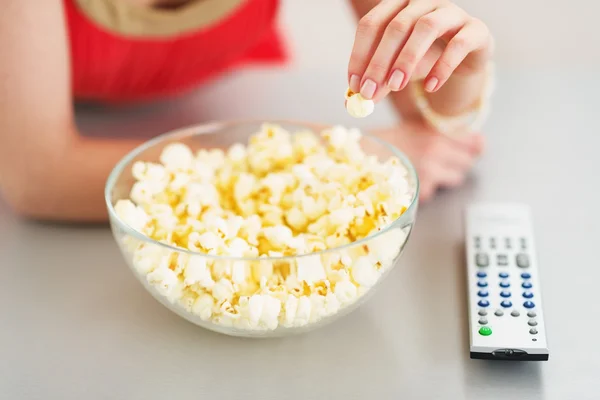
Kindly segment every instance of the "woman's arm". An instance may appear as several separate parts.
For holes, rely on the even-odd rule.
[[[61,0],[36,2],[35,6],[30,2],[18,0],[5,0],[0,18],[0,47],[2,54],[0,65],[0,186],[3,196],[16,212],[27,217],[46,220],[81,221],[103,221],[106,217],[103,193],[105,181],[111,169],[123,155],[135,146],[137,142],[95,139],[80,136],[74,123],[70,83],[70,72],[66,24]]]
[[[355,42],[349,65],[349,79],[351,90],[358,92],[365,80],[370,78],[378,84],[373,99],[378,100],[390,93],[390,86],[394,86],[390,95],[391,100],[405,120],[419,119],[420,115],[409,90],[403,90],[410,79],[426,87],[432,77],[439,80],[433,92],[425,92],[429,104],[437,113],[445,115],[457,115],[469,110],[480,98],[486,77],[485,67],[490,56],[492,45],[492,39],[484,24],[468,15],[457,7],[445,0],[423,0],[419,1],[399,0],[387,0],[384,5],[380,0],[350,0],[359,20]],[[412,68],[411,76],[405,78],[400,87],[390,84],[390,78],[396,65]],[[352,74],[358,74],[362,79],[352,87]],[[418,60],[411,59],[422,51],[424,55]],[[430,48],[424,53],[423,46]]]

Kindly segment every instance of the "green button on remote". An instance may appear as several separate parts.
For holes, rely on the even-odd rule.
[[[492,333],[492,331],[490,327],[484,326],[479,329],[479,331],[480,335],[487,336],[491,335]]]

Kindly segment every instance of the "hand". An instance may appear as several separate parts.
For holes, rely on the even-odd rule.
[[[439,188],[449,188],[461,185],[476,160],[483,150],[484,143],[483,136],[478,134],[465,136],[455,139],[439,134],[420,122],[413,122],[403,124],[396,128],[372,131],[373,134],[395,145],[407,155],[415,167],[420,181],[420,200],[425,201],[430,199]]]
[[[487,26],[481,21],[471,16],[448,0],[383,0],[360,19],[348,68],[349,88],[355,92],[360,92],[363,97],[377,101],[392,91],[403,90],[410,80],[424,80],[425,91],[437,92],[448,80],[452,74],[468,75],[483,72],[492,51],[493,41]]]

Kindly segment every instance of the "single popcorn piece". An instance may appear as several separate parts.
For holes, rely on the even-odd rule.
[[[284,225],[278,225],[276,226],[263,228],[262,232],[271,245],[279,249],[285,247],[293,237],[292,230],[288,227]]]
[[[149,217],[143,209],[137,206],[129,200],[119,200],[115,205],[115,209],[116,213],[124,222],[137,231],[142,232],[149,221]]]
[[[346,108],[348,112],[352,117],[357,118],[363,118],[369,116],[374,110],[374,101],[366,99],[359,93],[354,93],[348,90],[346,100]]]
[[[298,279],[305,282],[309,284],[322,280],[326,278],[325,270],[319,255],[312,255],[299,257],[296,260],[298,272]]]
[[[191,168],[194,157],[190,148],[182,143],[171,143],[164,148],[160,156],[160,160],[167,170],[173,171],[184,170]]]
[[[285,326],[293,326],[295,320],[299,302],[298,298],[294,296],[289,296],[284,305],[285,317],[284,322]]]
[[[371,258],[367,256],[363,256],[358,258],[354,263],[351,270],[353,280],[361,286],[369,288],[373,286],[377,281],[380,275],[376,267],[375,262]]]
[[[415,195],[415,183],[410,181],[407,168],[395,157],[380,161],[376,155],[366,155],[362,148],[360,131],[337,126],[323,130],[320,137],[309,130],[292,134],[278,126],[265,124],[247,145],[238,142],[225,151],[218,149],[201,149],[195,152],[183,143],[171,143],[165,147],[157,163],[138,161],[131,166],[134,183],[128,199],[116,201],[115,208],[118,217],[137,231],[170,248],[129,235],[124,236],[120,243],[121,249],[131,255],[133,268],[168,302],[208,323],[248,331],[272,331],[280,327],[297,328],[312,324],[337,313],[354,303],[379,281],[384,272],[392,266],[407,238],[412,225],[385,230],[410,207]],[[348,104],[360,103],[356,113],[362,115],[372,112],[359,94],[347,93]]]
[[[189,286],[191,285],[198,284],[202,287],[207,288],[211,288],[215,285],[210,272],[207,266],[206,258],[199,256],[192,256],[188,261],[186,266],[184,270],[184,283]]]
[[[171,291],[175,289],[179,282],[176,274],[170,269],[165,267],[161,267],[154,270],[150,273],[147,276],[148,283],[155,287],[160,293],[166,297],[169,297]]]
[[[225,301],[231,301],[234,294],[234,290],[232,282],[224,278],[218,281],[212,288],[212,293],[213,297],[216,301],[219,304]]]
[[[348,280],[344,280],[337,283],[335,286],[334,292],[338,300],[343,304],[347,304],[353,302],[357,296],[357,287],[353,283]]]
[[[303,326],[309,323],[311,312],[311,301],[307,296],[303,296],[299,298],[294,321],[294,326]]]

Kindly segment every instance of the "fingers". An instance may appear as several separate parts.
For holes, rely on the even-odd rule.
[[[433,162],[424,166],[419,173],[420,187],[419,199],[425,201],[432,197],[439,188],[446,188],[458,186],[464,182],[465,176],[465,171],[458,169],[449,167],[443,164],[435,162]]]
[[[439,136],[428,147],[422,155],[418,167],[419,177],[421,185],[420,196],[420,200],[426,200],[433,196],[439,188],[449,188],[461,185],[483,149],[483,137],[480,135],[474,135],[456,140]]]
[[[421,17],[415,24],[412,34],[401,51],[393,65],[391,76],[398,71],[405,77],[397,90],[401,90],[407,85],[418,64],[437,39],[452,32],[459,31],[467,22],[467,15],[457,7],[451,6],[441,8]],[[437,82],[431,80],[430,83],[437,84]]]
[[[358,24],[354,43],[350,58],[348,69],[349,81],[350,89],[357,94],[360,90],[362,78],[367,67],[380,41],[385,28],[393,17],[408,4],[408,0],[394,0],[392,1],[383,1],[361,18]]]
[[[435,155],[439,162],[449,167],[459,169],[465,171],[470,169],[473,165],[475,161],[475,156],[469,150],[469,149],[459,145],[445,141],[439,143],[438,147]]]
[[[383,0],[359,21],[348,69],[349,86],[353,92],[360,92],[363,97],[377,101],[390,92],[404,89],[411,79],[421,79],[426,76],[425,89],[431,92],[439,90],[446,82],[455,70],[465,68],[481,68],[487,60],[493,44],[488,30],[484,23],[474,18],[447,0]]]
[[[437,91],[450,77],[456,69],[465,59],[468,55],[472,54],[471,68],[482,68],[488,57],[488,52],[491,48],[491,41],[488,29],[485,24],[476,19],[472,19],[451,39],[440,57],[433,67],[425,81],[425,90],[432,92]]]
[[[386,80],[392,85],[387,85],[390,90],[398,90],[404,78],[401,71],[397,71],[388,78],[390,68],[400,51],[408,40],[416,23],[421,16],[434,10],[435,6],[433,2],[425,1],[420,1],[409,5],[392,18],[384,29],[382,37],[363,75],[361,83],[361,94],[367,98],[373,98],[377,91],[384,90]]]

